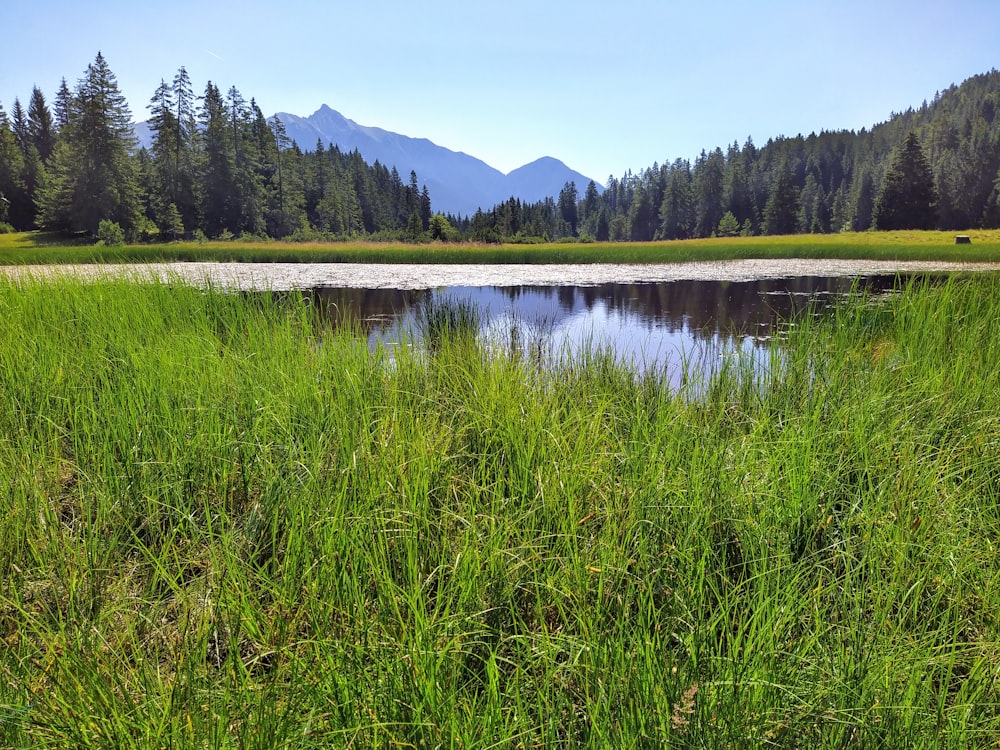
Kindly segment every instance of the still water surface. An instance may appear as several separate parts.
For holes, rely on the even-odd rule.
[[[767,340],[781,333],[798,314],[805,313],[809,305],[818,312],[854,293],[884,294],[904,283],[898,274],[853,277],[802,277],[737,281],[711,280],[681,280],[665,282],[609,283],[585,286],[452,286],[434,289],[399,289],[317,288],[308,293],[335,325],[346,318],[360,323],[372,346],[397,347],[413,341],[417,326],[417,313],[422,305],[450,302],[472,303],[481,313],[480,338],[493,344],[544,350],[545,357],[572,355],[589,346],[609,351],[639,372],[660,371],[677,387],[683,376],[682,362],[705,375],[727,354],[739,350],[750,356]]]

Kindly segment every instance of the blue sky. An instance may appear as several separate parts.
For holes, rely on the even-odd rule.
[[[185,65],[198,94],[210,79],[225,91],[234,84],[247,99],[254,96],[266,116],[280,110],[307,116],[325,103],[357,122],[420,137],[478,157],[506,172],[542,156],[553,156],[598,181],[719,146],[752,137],[760,146],[771,136],[868,127],[934,96],[935,91],[1000,66],[1000,3],[995,0],[757,0],[613,0],[508,0],[485,3],[474,0],[241,1],[179,0],[169,4],[112,0],[1,0],[0,101],[8,113],[16,96],[26,105],[34,84],[51,100],[63,75],[72,88],[100,49],[113,70],[137,120],[147,118],[146,107],[161,78],[169,80]]]

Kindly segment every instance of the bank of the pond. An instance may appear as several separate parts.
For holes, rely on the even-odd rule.
[[[1000,271],[1000,263],[975,263],[932,261],[889,261],[791,258],[774,260],[750,259],[727,261],[645,264],[434,264],[276,263],[259,264],[200,262],[113,265],[75,264],[0,266],[0,274],[14,279],[66,277],[87,279],[182,280],[199,285],[209,284],[231,289],[258,290],[311,289],[319,287],[390,289],[425,289],[453,286],[542,286],[565,285],[582,286],[610,283],[630,283],[687,280],[745,281],[760,279],[811,276],[870,276],[879,274]]]
[[[279,262],[310,263],[528,264],[659,263],[753,259],[829,258],[910,261],[1000,262],[1000,230],[974,230],[963,232],[972,244],[955,244],[956,233],[933,231],[905,231],[746,237],[723,237],[689,240],[636,243],[631,242],[518,244],[433,243],[429,244],[379,243],[354,240],[330,243],[296,243],[276,241],[243,241],[176,242],[107,247],[69,243],[58,235],[36,232],[0,235],[0,265],[74,263],[192,262],[196,261],[274,263]]]

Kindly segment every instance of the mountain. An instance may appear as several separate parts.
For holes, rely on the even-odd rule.
[[[284,112],[276,113],[284,125],[288,136],[303,150],[313,151],[320,140],[326,148],[335,144],[344,154],[357,150],[368,164],[377,161],[389,168],[395,167],[404,183],[409,183],[409,172],[416,171],[419,185],[428,187],[434,211],[459,216],[471,216],[478,209],[488,210],[513,196],[524,202],[537,202],[549,197],[555,198],[567,182],[574,182],[581,196],[592,179],[571,169],[557,159],[544,157],[505,174],[475,157],[440,146],[427,139],[409,137],[379,128],[360,125],[324,104],[308,118]],[[147,121],[133,125],[136,138],[141,146],[150,147],[153,138]],[[595,180],[599,191],[603,193],[603,186]]]
[[[395,166],[405,184],[411,170],[416,172],[419,183],[428,187],[435,211],[457,215],[470,216],[479,208],[486,210],[513,196],[529,203],[557,196],[566,182],[575,182],[581,195],[591,179],[573,170],[557,159],[546,157],[519,168],[506,175],[477,158],[439,146],[427,139],[413,138],[374,127],[362,126],[325,105],[307,118],[281,112],[276,115],[285,126],[287,135],[304,150],[313,150],[319,140],[326,146],[335,145],[345,152],[357,150],[368,163],[378,161],[389,168]]]
[[[550,157],[543,157],[531,163],[514,170],[506,175],[506,195],[502,196],[501,201],[512,195],[529,202],[537,202],[549,197],[556,197],[567,182],[575,182],[580,197],[582,197],[591,179],[571,169],[557,159]],[[603,192],[603,187],[595,180],[599,192]]]

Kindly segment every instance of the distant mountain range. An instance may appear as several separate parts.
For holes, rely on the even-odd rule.
[[[411,170],[416,172],[419,184],[427,185],[435,211],[457,215],[471,215],[479,208],[487,210],[513,196],[529,203],[556,196],[567,182],[575,182],[581,197],[591,179],[571,169],[557,159],[545,157],[519,168],[506,175],[477,158],[439,146],[429,140],[409,137],[374,127],[361,126],[324,104],[319,110],[305,118],[284,112],[278,113],[289,137],[305,150],[313,150],[319,140],[326,146],[337,145],[343,152],[357,150],[370,165],[376,160],[389,168],[395,166],[405,184]]]
[[[479,208],[487,210],[512,197],[531,203],[557,196],[567,182],[575,182],[581,198],[591,179],[571,169],[558,159],[544,157],[505,174],[473,156],[439,146],[427,139],[410,137],[374,127],[361,126],[324,104],[310,116],[303,117],[283,112],[277,113],[285,127],[288,136],[303,150],[314,150],[320,140],[326,148],[334,144],[343,152],[358,151],[368,164],[379,162],[389,168],[395,167],[404,183],[408,183],[410,171],[416,171],[419,185],[428,187],[434,211],[460,216],[471,216]],[[135,124],[136,135],[141,145],[149,146],[152,140],[147,122]],[[604,187],[594,179],[599,191]]]

